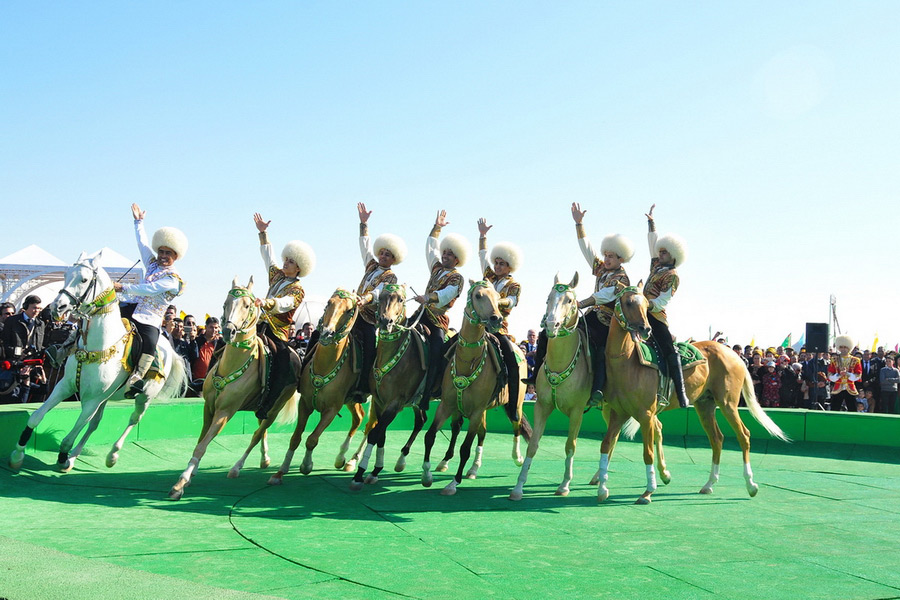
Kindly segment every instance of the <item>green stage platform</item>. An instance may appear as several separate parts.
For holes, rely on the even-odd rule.
[[[113,406],[72,473],[60,475],[54,467],[58,442],[74,421],[76,404],[56,408],[37,431],[21,472],[10,473],[5,461],[33,405],[0,407],[0,505],[5,523],[0,535],[0,597],[10,600],[166,598],[412,598],[871,599],[900,598],[897,546],[900,530],[900,417],[775,410],[768,413],[798,442],[787,444],[769,439],[747,414],[743,415],[754,436],[752,462],[760,493],[751,500],[744,489],[739,452],[732,436],[726,439],[720,482],[712,496],[697,495],[709,472],[710,451],[691,410],[665,413],[666,456],[674,480],[657,491],[650,506],[632,504],[645,486],[640,444],[622,441],[611,464],[609,500],[599,506],[588,480],[596,469],[603,424],[596,410],[589,413],[578,447],[575,482],[568,498],[553,496],[562,475],[565,419],[555,418],[542,443],[521,503],[506,499],[519,471],[510,459],[511,439],[499,411],[492,412],[483,465],[476,481],[465,480],[453,498],[438,494],[452,474],[438,473],[430,490],[420,485],[421,437],[403,474],[392,469],[411,422],[405,415],[388,434],[385,472],[379,482],[355,493],[348,489],[349,476],[331,466],[349,419],[339,419],[323,437],[311,476],[292,472],[278,488],[265,485],[286,451],[288,428],[270,435],[272,467],[262,472],[254,453],[238,480],[224,477],[247,443],[252,415],[239,417],[213,445],[181,502],[165,498],[190,456],[199,429],[200,401],[182,400],[153,405],[113,469],[104,467],[104,455],[128,418],[129,406]],[[443,453],[447,431],[435,447]]]

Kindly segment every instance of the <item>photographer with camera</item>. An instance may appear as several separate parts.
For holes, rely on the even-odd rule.
[[[24,299],[22,312],[6,318],[2,333],[2,343],[6,360],[9,364],[7,370],[15,374],[15,380],[22,385],[14,386],[11,393],[14,402],[25,402],[28,398],[28,390],[33,386],[42,386],[45,382],[41,365],[44,346],[45,323],[37,317],[43,308],[41,299],[35,295],[29,295]]]

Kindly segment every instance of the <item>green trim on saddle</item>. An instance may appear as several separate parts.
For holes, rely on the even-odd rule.
[[[131,321],[125,317],[121,319],[128,333],[121,363],[129,373],[133,372],[134,368],[140,357],[140,346],[135,344],[139,337],[136,329]],[[158,347],[155,350],[154,360],[147,372],[148,375],[152,373],[161,376],[163,372],[163,357]]]
[[[681,358],[682,370],[685,371],[701,363],[706,362],[706,359],[700,351],[696,347],[689,343],[685,342],[675,342],[675,347]],[[642,341],[639,345],[639,357],[642,365],[659,370],[659,356],[656,348]]]

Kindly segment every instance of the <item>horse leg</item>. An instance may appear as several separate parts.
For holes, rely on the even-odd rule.
[[[417,406],[413,408],[415,416],[413,429],[406,443],[401,450],[401,454],[396,463],[394,469],[397,472],[402,472],[406,466],[406,458],[408,455],[412,445],[423,426],[427,417],[426,413]]]
[[[98,427],[103,415],[107,403],[103,402],[93,416],[88,422],[87,427],[78,444],[70,451],[63,471],[68,472],[73,466],[75,461],[80,455],[89,438]]]
[[[540,440],[543,434],[549,412],[545,408],[541,402],[536,402],[534,406],[534,421],[532,433],[530,437],[526,451],[526,456],[524,460],[515,486],[510,494],[509,499],[513,501],[521,500],[523,496],[523,490],[534,457],[539,447]]]
[[[74,464],[74,458],[70,459],[69,454],[73,447],[76,438],[85,426],[102,406],[104,402],[98,402],[92,409],[90,403],[82,403],[82,410],[72,430],[65,436],[61,442],[57,462],[57,466],[61,472],[67,472],[71,470]]]
[[[460,459],[457,473],[455,477],[441,492],[442,495],[453,495],[456,493],[458,484],[462,482],[463,470],[470,456],[472,444],[482,425],[483,419],[483,412],[482,415],[472,416],[469,421],[469,426],[466,437],[460,446]]]
[[[56,386],[50,396],[38,409],[31,413],[26,424],[25,428],[20,435],[19,440],[9,458],[9,465],[11,469],[18,470],[23,463],[25,454],[25,449],[32,436],[34,430],[40,423],[48,411],[58,405],[61,401],[75,393],[74,384],[70,379],[63,378]]]
[[[486,413],[483,413],[482,421],[477,432],[477,444],[475,454],[475,458],[472,465],[466,474],[466,479],[476,479],[478,470],[482,463],[484,441],[486,434]]]
[[[582,409],[577,407],[569,414],[569,426],[567,439],[565,447],[565,458],[564,475],[563,480],[554,495],[563,496],[567,496],[570,491],[570,484],[573,478],[573,466],[577,440],[584,414]]]
[[[265,446],[267,428],[270,426],[272,421],[268,419],[260,419],[258,427],[254,432],[250,442],[248,446],[243,454],[228,472],[227,478],[235,478],[239,477],[241,471],[247,459],[258,443],[263,442],[263,446]],[[268,466],[267,456],[265,456],[265,450],[263,450],[263,454],[266,461],[266,466]]]
[[[298,420],[294,432],[291,437],[288,450],[286,452],[284,460],[277,473],[268,480],[268,485],[280,485],[283,480],[283,476],[289,472],[293,456],[301,441],[305,427],[311,414],[310,410],[304,406],[301,399],[301,403],[298,407]]]
[[[378,482],[378,476],[384,467],[384,454],[385,450],[384,445],[384,438],[383,436],[381,442],[376,449],[376,457],[375,466],[373,469],[371,474],[366,477],[365,482],[367,484],[373,484]]]
[[[359,460],[356,472],[350,483],[351,490],[357,491],[363,488],[364,480],[364,476],[368,466],[372,451],[382,438],[386,427],[393,419],[397,409],[392,405],[384,408],[382,413],[378,416],[377,421],[373,428],[366,433],[365,440],[365,448]],[[369,414],[376,410],[374,402]],[[374,422],[370,417],[370,423]],[[364,481],[368,484],[368,478]]]
[[[260,468],[265,469],[270,466],[270,462],[268,439],[267,433],[268,429],[267,427],[263,432],[260,448],[261,452],[260,461]]]
[[[712,402],[695,402],[694,406],[698,417],[703,428],[707,435],[712,452],[712,463],[709,478],[705,485],[700,490],[700,494],[709,494],[713,493],[714,487],[719,479],[719,468],[724,437],[716,421],[715,417],[716,405]]]
[[[133,427],[137,425],[145,413],[150,400],[146,395],[140,394],[135,399],[135,408],[129,419],[129,422],[124,431],[112,447],[106,458],[106,466],[111,469],[116,463],[119,457],[119,453],[124,445],[126,439]]]
[[[758,492],[758,486],[753,480],[753,475],[750,463],[750,435],[749,431],[743,423],[737,410],[737,401],[732,402],[724,401],[721,407],[723,415],[729,423],[734,431],[741,447],[743,460],[744,469],[743,469],[746,487],[749,495],[753,498]]]
[[[193,475],[198,467],[200,461],[205,454],[209,445],[212,441],[222,430],[234,413],[219,410],[215,412],[206,433],[196,446],[187,467],[170,491],[168,497],[172,500],[178,500],[183,496],[184,488],[189,485]]]
[[[377,423],[377,418],[373,420],[370,416],[364,429],[364,434],[357,449],[348,461],[341,468],[346,472],[352,472],[356,466],[362,454],[367,442],[368,434]],[[359,421],[355,426],[351,424],[351,430],[346,439],[348,446],[358,427],[365,415],[362,405],[355,403],[351,411],[355,420],[356,414],[352,411],[359,410]],[[335,465],[338,468],[336,460]]]
[[[655,443],[659,473],[661,481],[667,486],[671,480],[671,475],[667,468],[663,451],[662,434],[662,425],[657,416],[654,416],[654,423],[656,431],[655,438]]]
[[[617,412],[610,410],[607,418],[608,428],[601,445],[601,453],[598,470],[591,482],[598,484],[598,502],[602,502],[609,498],[609,491],[607,487],[609,460],[619,435],[622,425],[627,418],[619,415]]]
[[[461,413],[457,418],[451,421],[451,436],[448,447],[443,458],[435,469],[436,472],[444,472],[448,470],[449,461],[454,457],[454,453],[458,436],[461,430],[464,419]]]
[[[341,406],[336,407],[321,413],[320,421],[315,428],[306,441],[306,451],[299,470],[303,475],[308,475],[313,470],[313,460],[312,456],[322,434],[335,418]],[[357,428],[361,421],[356,421]]]
[[[643,505],[651,503],[651,494],[656,490],[657,486],[654,463],[654,442],[656,430],[654,423],[655,417],[651,413],[648,420],[645,415],[644,421],[640,422],[643,447],[643,457],[646,470],[647,483],[647,487],[645,491],[638,499],[635,503]]]
[[[449,404],[442,401],[439,405],[434,418],[425,436],[425,448],[423,462],[422,486],[429,487],[433,484],[433,477],[430,464],[430,454],[435,441],[437,431],[441,428],[453,409],[449,408]]]

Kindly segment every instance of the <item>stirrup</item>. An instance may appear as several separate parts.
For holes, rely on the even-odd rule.
[[[125,392],[124,397],[127,399],[134,399],[139,394],[144,392],[145,383],[144,379],[141,379],[130,385],[129,389]]]
[[[588,407],[591,408],[600,406],[604,399],[604,395],[602,390],[593,390],[587,404]]]

